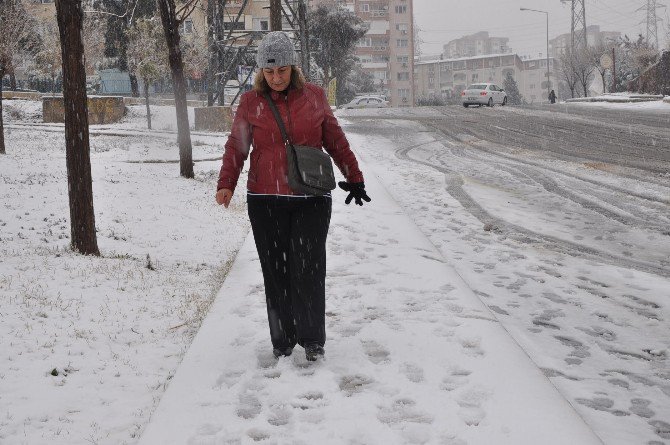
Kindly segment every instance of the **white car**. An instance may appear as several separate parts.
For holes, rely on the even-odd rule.
[[[356,97],[349,102],[341,106],[341,108],[346,109],[371,108],[383,108],[388,107],[388,102],[384,99],[378,96],[360,96]]]
[[[461,93],[462,103],[464,107],[468,107],[470,105],[476,105],[480,106],[485,105],[492,107],[496,104],[500,104],[504,106],[507,104],[507,95],[503,89],[492,83],[479,83],[471,85]]]

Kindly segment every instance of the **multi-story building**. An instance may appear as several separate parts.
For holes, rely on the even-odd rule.
[[[553,58],[549,57],[549,70],[547,70],[547,57],[541,57],[539,58],[527,58],[523,60],[524,69],[522,75],[519,89],[524,98],[528,102],[540,102],[548,100],[548,90],[554,89],[558,95],[557,83],[559,78],[558,67],[558,62]],[[548,86],[546,82],[548,72],[550,82]]]
[[[339,0],[337,3],[347,8],[369,25],[369,29],[364,37],[359,41],[355,54],[360,60],[362,69],[372,75],[374,79],[376,90],[387,97],[391,106],[412,106],[414,102],[413,86],[414,62],[413,0]],[[315,6],[322,3],[333,3],[333,0],[310,0],[310,6]]]
[[[387,97],[391,106],[410,106],[414,104],[413,86],[414,82],[414,51],[413,0],[306,0],[308,8],[324,3],[336,3],[350,10],[370,26],[366,34],[358,43],[354,54],[359,58],[363,70],[373,76],[376,90]],[[249,0],[243,9],[243,0],[226,0],[222,18],[224,31],[231,31],[231,36],[237,40],[230,45],[244,47],[253,31],[268,31],[270,18],[270,0]],[[203,48],[207,48],[207,0],[182,24],[181,34],[183,40]],[[32,3],[32,11],[42,22],[55,16],[54,0],[39,0]],[[189,76],[199,78],[203,75],[204,67],[199,72],[190,72]],[[283,29],[291,31],[288,21],[284,18]]]
[[[600,26],[596,25],[587,26],[587,42],[589,46],[595,46],[616,40],[621,36],[621,33],[616,31],[600,31]],[[549,41],[550,48],[549,51],[551,57],[559,58],[563,54],[571,47],[572,42],[570,33],[564,33]]]
[[[520,92],[528,102],[546,101],[546,83],[542,83],[546,77],[546,59],[532,59],[522,60],[517,54],[502,53],[463,58],[441,59],[430,61],[415,62],[415,94],[417,98],[430,98],[439,97],[444,99],[455,98],[470,84],[481,82],[488,82],[495,83],[502,87],[507,74],[511,73],[517,84]],[[554,60],[550,59],[550,75],[553,83],[557,79]]]
[[[490,37],[488,32],[484,31],[450,41],[443,46],[443,54],[445,58],[450,59],[469,57],[491,54],[503,54],[511,52],[508,46],[509,38],[497,37]]]

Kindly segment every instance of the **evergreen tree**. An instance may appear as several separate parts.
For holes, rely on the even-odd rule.
[[[122,71],[128,71],[128,32],[132,25],[134,20],[141,18],[150,18],[156,13],[156,2],[153,0],[138,0],[135,2],[124,2],[120,0],[102,0],[103,9],[108,13],[104,55],[112,61],[109,68],[117,68]],[[131,86],[134,97],[139,95],[137,80],[135,75],[131,74]]]
[[[352,12],[336,4],[323,4],[310,11],[309,22],[310,47],[315,50],[314,60],[323,73],[323,87],[327,86],[333,77],[338,78],[337,103],[341,103],[347,96],[346,81],[355,65],[356,61],[353,55],[356,44],[367,32],[367,25]]]
[[[514,78],[511,72],[507,72],[506,76],[503,82],[503,88],[507,95],[508,103],[511,105],[521,105],[523,102],[523,98],[519,91],[517,83]]]

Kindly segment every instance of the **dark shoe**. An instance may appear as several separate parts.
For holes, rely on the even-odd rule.
[[[288,357],[292,354],[293,348],[291,347],[287,347],[283,348],[275,348],[273,349],[273,353],[274,357],[278,359],[279,357],[284,356]]]
[[[318,357],[322,357],[325,355],[325,351],[323,347],[317,344],[311,344],[305,346],[305,352],[307,361],[316,361]]]

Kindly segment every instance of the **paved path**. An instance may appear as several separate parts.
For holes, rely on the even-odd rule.
[[[329,242],[326,360],[314,363],[306,362],[302,348],[297,347],[292,357],[275,361],[271,354],[260,268],[251,234],[247,238],[208,315],[140,440],[140,445],[253,443],[369,444],[437,443],[442,444],[597,444],[601,442],[480,301],[383,188],[370,169],[366,169],[366,186],[374,202],[364,207],[344,206],[342,192],[336,193]]]

